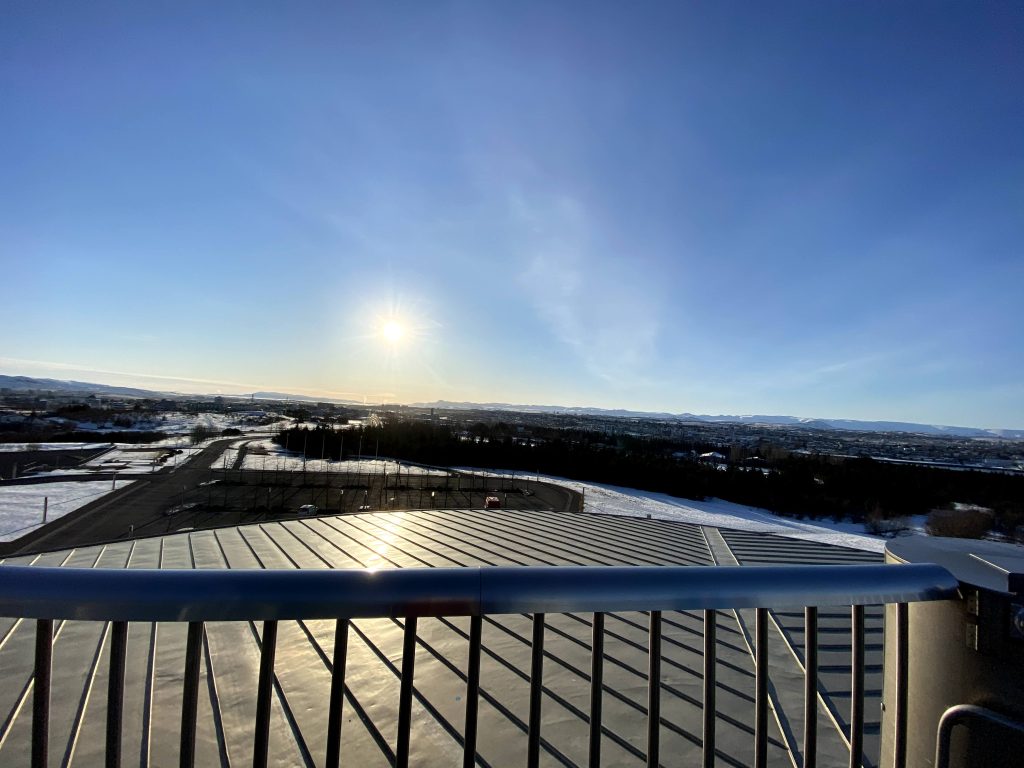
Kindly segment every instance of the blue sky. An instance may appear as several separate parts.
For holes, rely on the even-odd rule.
[[[583,405],[701,413],[767,413],[1024,427],[1024,7],[1009,3],[409,3],[76,4],[8,3],[0,11],[0,271],[0,371],[197,391],[270,389],[408,401],[440,399]],[[391,319],[404,326],[403,338],[391,343],[379,331]]]

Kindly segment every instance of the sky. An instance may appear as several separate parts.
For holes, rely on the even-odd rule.
[[[725,2],[3,3],[0,25],[0,371],[188,391],[279,391],[394,402],[443,400],[573,405],[660,411],[901,420],[988,427],[1024,428],[1024,4],[1006,2]]]

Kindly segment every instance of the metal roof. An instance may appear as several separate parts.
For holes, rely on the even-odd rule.
[[[485,565],[683,565],[880,562],[880,556],[817,543],[667,521],[554,512],[495,510],[422,510],[313,518],[194,532],[10,559],[5,563],[110,568],[381,568]],[[205,629],[196,759],[201,766],[251,763],[261,623],[212,622]],[[129,626],[123,753],[127,764],[168,765],[177,761],[186,625],[133,623]],[[271,764],[285,766],[323,764],[334,623],[330,621],[280,622],[271,733]],[[58,622],[53,649],[50,755],[63,764],[92,765],[103,762],[108,627],[101,622]],[[354,621],[350,632],[342,755],[346,765],[388,766],[394,750],[403,621],[382,619]],[[411,755],[413,765],[447,765],[459,763],[469,619],[419,619]],[[531,622],[526,615],[489,616],[484,620],[478,764],[498,766],[525,764]],[[589,692],[590,615],[548,615],[545,642],[542,765],[585,765]],[[603,764],[643,765],[646,714],[647,620],[642,613],[618,613],[606,620]],[[696,611],[664,613],[662,649],[662,756],[674,763],[698,762],[700,754],[703,616]],[[718,612],[718,764],[744,766],[753,762],[753,619],[742,610]],[[0,618],[0,765],[28,765],[33,622]],[[792,765],[790,750],[799,751],[802,709],[802,614],[773,611],[770,682],[777,722],[773,722],[768,755],[772,765]],[[849,613],[820,612],[821,705],[819,709],[819,765],[846,765],[849,756],[839,732],[849,708]],[[868,609],[868,723],[877,712],[881,685],[871,675],[880,662],[881,610]],[[868,764],[877,762],[877,724],[867,732]]]

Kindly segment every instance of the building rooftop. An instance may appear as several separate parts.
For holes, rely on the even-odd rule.
[[[191,532],[7,559],[4,564],[98,568],[368,569],[505,565],[718,565],[880,563],[882,556],[819,543],[676,522],[575,513],[499,510],[381,512],[294,520]],[[258,621],[205,623],[196,753],[197,765],[239,765],[251,763],[262,626]],[[125,765],[177,764],[186,624],[129,624],[122,739]],[[324,760],[334,621],[281,621],[278,633],[270,743],[270,765],[321,765]],[[66,620],[55,624],[49,752],[60,764],[93,765],[103,762],[109,624]],[[349,636],[342,744],[343,763],[362,766],[388,766],[394,757],[403,620],[353,620]],[[418,619],[411,748],[411,765],[452,765],[461,762],[469,618]],[[531,622],[527,615],[499,615],[484,617],[477,765],[490,766],[526,764]],[[546,616],[541,765],[583,765],[587,763],[591,614]],[[605,626],[603,765],[643,765],[645,756],[648,618],[640,613],[608,614]],[[701,760],[703,614],[698,611],[663,614],[661,753],[673,763],[691,764]],[[754,760],[753,610],[718,612],[717,655],[718,765],[747,766]],[[803,707],[803,613],[773,611],[769,636],[770,694],[775,717],[770,720],[769,764],[799,765]],[[847,765],[849,758],[844,732],[850,704],[850,611],[822,609],[819,615],[819,765]],[[0,765],[29,765],[34,622],[0,618]],[[867,608],[865,765],[877,764],[881,675],[882,608]]]

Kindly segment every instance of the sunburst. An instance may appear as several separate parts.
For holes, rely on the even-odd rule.
[[[388,319],[382,323],[379,331],[384,340],[393,345],[398,343],[406,337],[407,333],[406,326],[400,321],[396,319]]]

